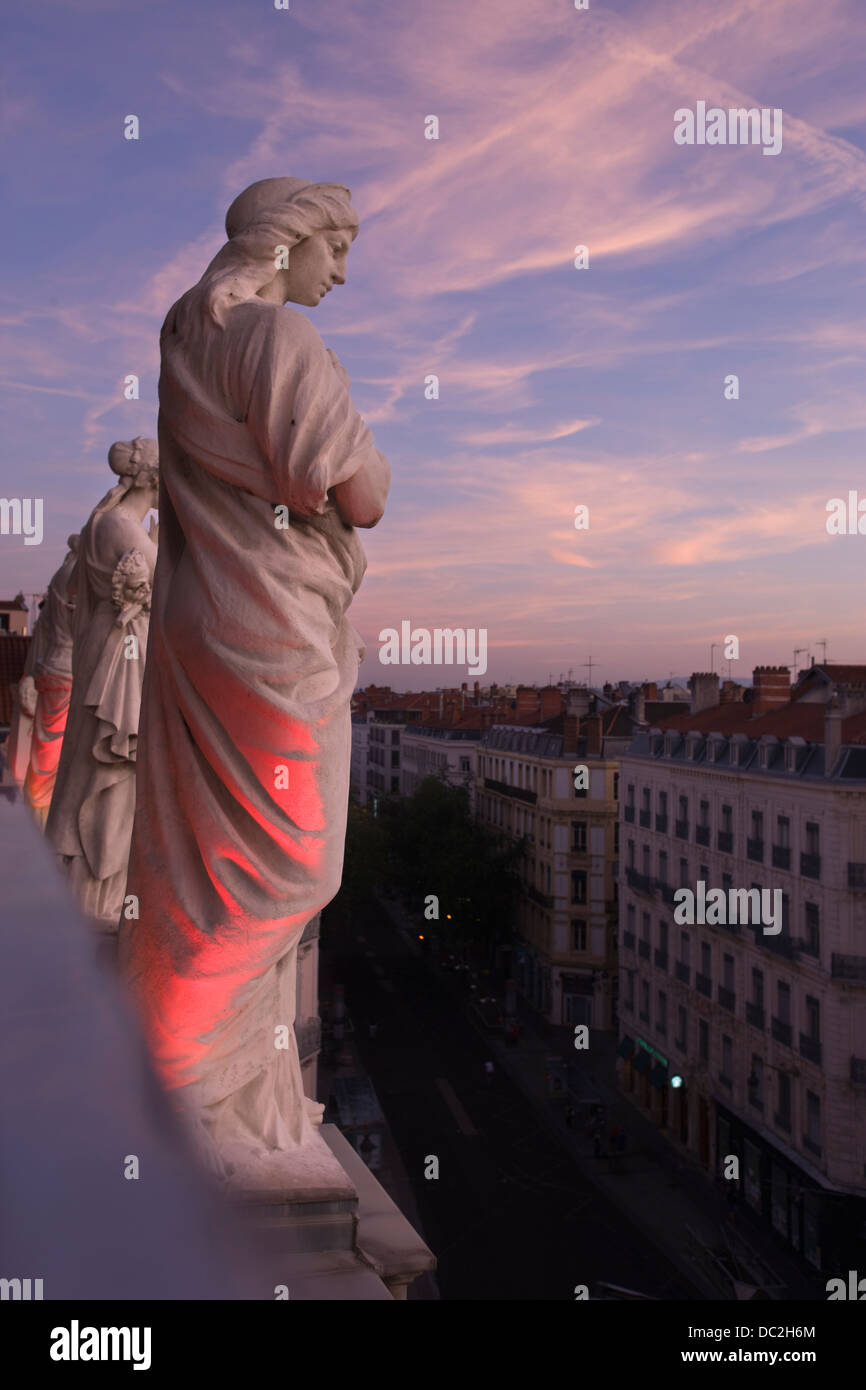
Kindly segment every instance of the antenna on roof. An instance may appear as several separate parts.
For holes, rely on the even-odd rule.
[[[826,666],[826,655],[827,639],[820,639],[815,642],[815,646],[822,648],[822,666]]]

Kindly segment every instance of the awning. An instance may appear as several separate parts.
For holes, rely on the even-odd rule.
[[[633,1066],[635,1071],[641,1074],[649,1071],[652,1064],[652,1059],[649,1053],[645,1049],[639,1048],[633,1060]]]
[[[631,1057],[634,1051],[635,1045],[634,1040],[627,1035],[623,1035],[617,1049],[617,1055],[623,1059],[627,1059]]]
[[[658,1062],[653,1068],[650,1077],[651,1084],[661,1091],[667,1083],[668,1077],[668,1069]]]

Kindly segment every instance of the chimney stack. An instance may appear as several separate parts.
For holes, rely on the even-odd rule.
[[[584,686],[578,686],[568,691],[566,708],[568,715],[573,715],[581,718],[589,712],[590,698],[588,689]]]
[[[719,680],[718,675],[714,673],[693,673],[689,679],[688,686],[690,693],[690,713],[695,714],[707,709],[716,707],[719,703],[719,696],[718,692]]]
[[[603,728],[601,715],[592,715],[585,720],[586,744],[587,756],[600,756],[602,751]]]
[[[578,716],[572,713],[566,713],[563,720],[563,757],[574,758],[577,754],[580,726],[580,720]]]
[[[751,707],[752,716],[760,715],[790,703],[791,695],[790,675],[789,668],[785,666],[760,666],[754,668]]]
[[[843,717],[838,692],[835,688],[825,707],[824,740],[825,777],[831,777],[838,760],[842,744],[842,721]]]

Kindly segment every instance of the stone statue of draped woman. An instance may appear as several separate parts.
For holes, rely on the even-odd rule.
[[[79,535],[68,536],[68,551],[63,563],[50,581],[39,617],[40,649],[34,660],[33,673],[37,697],[31,741],[31,751],[23,791],[39,825],[44,829],[53,794],[68,714],[72,683],[72,654],[75,610],[73,586],[73,574],[77,559]]]
[[[121,923],[121,964],[139,999],[155,1060],[215,1171],[235,1182],[259,1162],[309,1144],[323,1107],[305,1100],[293,1027],[296,950],[305,926],[338,891],[342,869],[351,746],[349,705],[364,647],[345,615],[367,565],[356,530],[381,519],[390,480],[388,464],[351,401],[348,377],[307,317],[286,302],[313,307],[346,276],[346,257],[359,226],[345,187],[284,178],[255,183],[235,200],[226,218],[227,242],[196,285],[170,310],[162,331],[160,393],[160,541],[143,701],[137,804],[127,891],[137,896],[140,918]]]
[[[158,453],[156,440],[139,439],[114,444],[109,452],[109,465],[121,479],[98,504],[81,533],[73,583],[76,601],[72,657],[73,682],[66,731],[45,831],[83,911],[105,932],[116,933],[123,903],[135,801],[135,768],[141,695],[153,575],[156,562],[155,531],[146,532],[143,521],[158,500]]]

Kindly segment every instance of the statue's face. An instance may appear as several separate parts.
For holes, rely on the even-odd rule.
[[[292,302],[312,307],[318,305],[335,284],[344,284],[346,279],[346,262],[352,240],[350,230],[327,230],[316,231],[290,249],[288,269],[280,271],[282,302]]]
[[[138,437],[131,442],[131,461],[134,468],[139,469],[143,467],[157,467],[159,462],[158,449],[158,441],[146,438]]]

